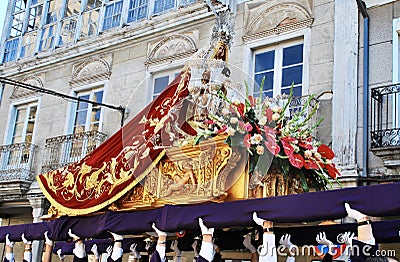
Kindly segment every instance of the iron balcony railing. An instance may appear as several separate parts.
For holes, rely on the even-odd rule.
[[[80,133],[64,135],[50,138],[46,139],[43,165],[42,166],[42,172],[46,172],[57,169],[78,161],[91,152],[102,143],[106,139],[107,135],[98,131],[89,131]]]
[[[24,142],[22,143],[18,143],[0,146],[0,181],[11,181],[15,180],[24,181],[32,181],[34,169],[33,165],[34,161],[34,157],[37,146],[31,143]]]
[[[399,112],[400,84],[393,85],[389,85],[373,88],[371,90],[371,139],[371,148],[380,148],[385,147],[400,146],[400,117]]]

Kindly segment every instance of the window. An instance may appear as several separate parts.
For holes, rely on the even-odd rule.
[[[130,0],[129,3],[128,13],[128,17],[127,22],[129,23],[131,22],[140,20],[147,17],[148,0]]]
[[[303,43],[299,41],[295,42],[283,43],[254,52],[254,80],[255,78],[254,93],[255,96],[260,96],[260,87],[263,77],[265,80],[263,90],[263,96],[273,97],[279,94],[289,94],[292,83],[294,84],[293,93],[294,96],[302,96],[303,72]]]
[[[76,106],[73,129],[73,133],[79,133],[87,131],[99,130],[102,112],[101,107],[87,102],[79,101]],[[88,92],[83,92],[78,94],[77,97],[83,99],[97,102],[102,103],[103,99],[103,89],[95,89],[97,90],[92,90]]]
[[[89,138],[83,134],[84,132],[95,131],[99,131],[102,119],[102,110],[100,106],[90,103],[83,101],[79,101],[76,105],[74,112],[73,119],[72,133],[74,134],[72,141],[68,144],[66,144],[64,149],[66,153],[63,157],[67,157],[61,161],[67,162],[71,162],[76,161],[80,159],[87,153],[87,149],[93,147],[94,140],[87,139]],[[81,99],[98,102],[99,103],[103,102],[103,89],[94,89],[92,90],[78,93],[77,97]]]
[[[55,24],[48,26],[43,28],[42,34],[39,47],[39,50],[42,51],[46,50],[51,49],[54,47],[55,29]]]
[[[160,14],[169,10],[173,9],[175,6],[175,0],[154,0],[154,14]]]
[[[26,146],[17,146],[9,152],[7,164],[9,166],[18,166],[22,163],[25,164],[29,162],[30,156],[30,145],[33,141],[34,131],[36,119],[37,107],[37,102],[33,102],[31,103],[25,104],[14,107],[12,121],[12,125],[11,136],[9,140],[10,144],[21,144],[26,143]]]
[[[34,6],[30,7],[29,11],[29,15],[27,32],[29,32],[37,30],[40,26],[43,9],[43,3],[41,3]]]
[[[121,15],[122,11],[123,1],[119,1],[110,4],[106,6],[103,24],[103,30],[106,30],[120,25]]]
[[[19,38],[15,38],[17,39],[8,40],[5,45],[4,57],[3,62],[5,62],[14,61],[16,57],[17,49],[18,48]]]
[[[170,71],[172,72],[159,73],[155,74],[153,78],[153,94],[152,99],[154,100],[168,85],[173,80],[181,73],[178,71]]]

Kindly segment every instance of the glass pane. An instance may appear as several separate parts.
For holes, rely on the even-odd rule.
[[[67,2],[67,6],[65,12],[66,10],[66,17],[74,16],[75,15],[79,14],[81,7],[81,1],[72,0],[68,0]]]
[[[15,38],[17,39],[13,39],[6,42],[5,46],[3,62],[7,62],[15,60],[18,46],[19,38]]]
[[[43,29],[42,36],[39,47],[40,51],[46,50],[48,49],[52,49],[54,45],[54,37],[53,33],[54,25],[52,25],[48,27]]]
[[[273,85],[274,71],[270,72],[258,74],[255,75],[255,81],[256,85],[254,87],[254,93],[258,93],[261,86],[262,81],[263,77],[265,77],[263,89],[264,91],[271,90],[273,89]]]
[[[46,24],[53,23],[57,21],[60,13],[61,6],[63,5],[63,1],[54,0],[50,0],[49,7],[48,11],[46,15]]]
[[[14,3],[13,13],[17,12],[22,11],[26,8],[26,0],[15,0]]]
[[[62,25],[60,38],[59,45],[66,45],[74,43],[76,32],[77,18],[71,18],[73,19],[64,20]]]
[[[139,20],[147,17],[147,14],[148,0],[130,0],[128,14],[128,22],[131,22]]]
[[[87,4],[86,8],[87,10],[97,8],[101,6],[102,5],[102,1],[100,0],[87,0]]]
[[[92,110],[91,117],[91,123],[99,122],[100,120],[101,109],[99,108]]]
[[[168,86],[169,80],[169,76],[163,76],[165,77],[160,77],[155,79],[154,86],[154,94],[159,94]]]
[[[174,8],[175,4],[175,0],[155,0],[154,7],[154,14],[158,14],[163,12]]]
[[[39,28],[41,21],[42,13],[43,9],[43,5],[37,5],[37,6],[30,8],[29,17],[28,26],[27,30],[28,32],[37,30]]]
[[[22,41],[21,52],[20,57],[29,57],[33,56],[35,47],[36,35],[37,35],[35,31],[34,33],[28,33],[24,35]]]
[[[103,95],[103,91],[98,91],[94,93],[94,95],[93,100],[100,103],[102,102]]]
[[[12,22],[10,34],[11,37],[18,36],[20,36],[22,33],[23,23],[24,17],[24,13],[22,12],[23,13],[18,13],[12,16]]]
[[[270,70],[274,68],[274,65],[275,51],[269,51],[264,53],[258,54],[255,57],[255,71],[257,74],[257,72]]]
[[[98,9],[95,10],[83,13],[82,20],[82,27],[81,37],[86,37],[94,35],[97,33],[98,29],[99,14],[100,10]]]
[[[303,83],[302,82],[302,70],[303,66],[301,65],[297,65],[299,66],[288,67],[290,68],[284,68],[282,71],[282,86],[287,86],[292,85],[293,81],[295,85]]]
[[[303,44],[298,44],[300,45],[297,45],[289,47],[283,49],[283,63],[282,65],[284,66],[301,63],[303,62]]]
[[[293,87],[293,95],[294,97],[298,97],[302,96],[302,86],[300,85]],[[290,85],[289,87],[283,88],[282,87],[281,93],[284,94],[288,94],[289,96],[290,92]]]

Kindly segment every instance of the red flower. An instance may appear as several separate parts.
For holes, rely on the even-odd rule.
[[[313,169],[318,170],[319,168],[316,162],[312,160],[308,159],[305,159],[304,162],[304,167],[307,169]]]
[[[205,124],[210,124],[208,125],[212,124],[215,124],[216,122],[215,121],[210,119],[206,119],[205,122]]]
[[[288,137],[285,137],[281,138],[281,141],[285,154],[290,157],[293,156],[294,152],[294,148],[289,141],[290,140],[286,138]]]
[[[334,179],[337,177],[335,176],[340,176],[340,172],[336,169],[335,164],[331,163],[330,164],[326,164],[325,167],[327,169],[328,173],[329,176]]]
[[[248,96],[248,100],[251,107],[255,107],[256,105],[256,99],[252,96]]]
[[[244,145],[247,149],[251,147],[251,145],[250,140],[251,136],[250,134],[246,134],[244,137],[243,144],[244,142]]]
[[[268,122],[271,122],[272,120],[272,116],[274,113],[271,108],[268,107],[266,110],[265,116],[267,117]]]
[[[265,142],[264,142],[269,151],[274,155],[276,155],[280,152],[280,148],[278,144],[274,141],[276,140],[269,140]]]
[[[304,139],[306,140],[300,139],[300,141],[298,143],[299,147],[301,147],[307,150],[309,150],[313,149],[313,147],[311,143],[310,144],[311,140],[312,139]]]
[[[327,159],[333,159],[335,155],[334,154],[332,150],[326,145],[324,144],[322,144],[318,147],[317,152],[321,154],[321,156]]]
[[[289,156],[289,161],[291,164],[293,166],[299,169],[301,169],[303,167],[304,163],[304,158],[299,154],[294,154],[291,156]]]
[[[214,133],[218,134],[222,133],[226,131],[228,127],[225,125],[220,129],[218,130]]]

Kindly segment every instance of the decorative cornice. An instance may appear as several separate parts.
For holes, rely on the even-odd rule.
[[[155,45],[151,50],[145,63],[145,65],[149,65],[162,63],[171,60],[181,59],[189,56],[195,53],[197,50],[196,44],[194,39],[187,35],[172,35],[166,37]]]
[[[107,57],[108,58],[102,57],[92,57],[88,58],[74,66],[73,69],[71,80],[70,82],[71,86],[82,85],[95,82],[109,79],[111,72],[111,56]]]
[[[312,25],[313,21],[313,19],[311,18],[304,21],[288,24],[274,28],[268,30],[253,34],[249,35],[244,35],[242,38],[245,43],[253,40],[260,39],[273,35],[278,35],[284,33],[290,32],[306,28],[308,28]]]
[[[35,96],[39,93],[38,92],[18,87],[19,86],[14,86],[14,89],[10,97],[10,99],[16,99]],[[43,88],[44,84],[43,83],[42,76],[34,75],[29,75],[21,80],[22,83],[28,84],[36,87]]]

